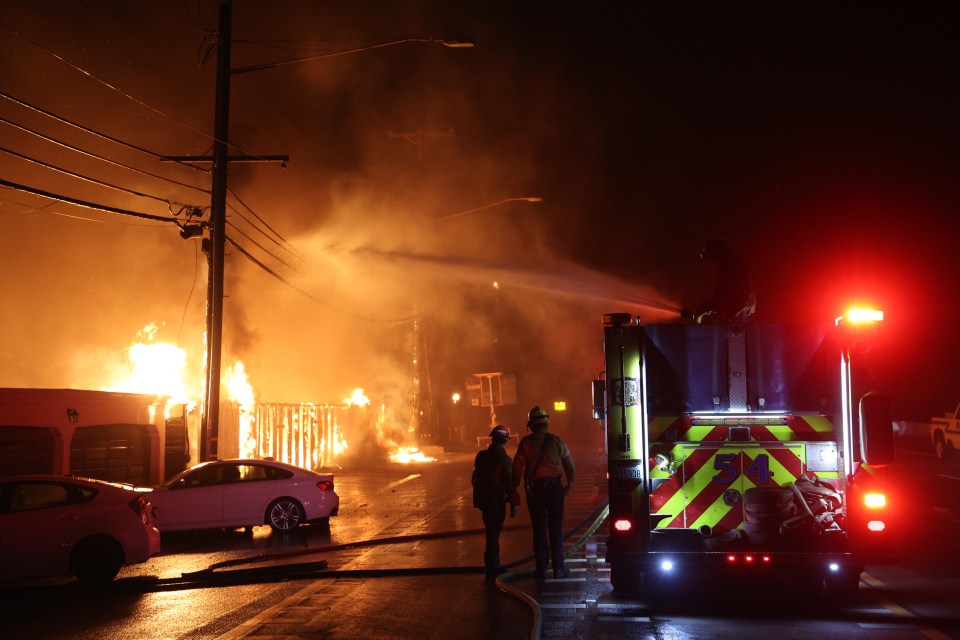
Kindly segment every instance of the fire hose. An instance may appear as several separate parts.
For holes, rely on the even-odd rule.
[[[507,572],[497,577],[496,582],[497,587],[505,593],[522,601],[530,607],[533,614],[529,639],[534,640],[540,640],[542,625],[542,616],[539,604],[533,597],[521,590],[506,584],[516,577],[533,575],[533,568],[520,572]],[[608,500],[604,500],[595,510],[563,537],[564,541],[568,540],[575,532],[592,520],[593,521],[577,541],[565,551],[565,557],[569,557],[585,543],[588,538],[592,536],[606,518],[609,512]],[[507,564],[508,569],[531,561],[535,558],[531,555]]]
[[[276,580],[357,577],[392,577],[483,573],[484,566],[423,567],[384,569],[350,569],[328,570],[327,560],[224,570],[228,568],[350,549],[444,538],[484,534],[485,528],[379,538],[310,549],[252,556],[217,562],[200,571],[182,573],[179,578],[130,578],[114,583],[114,588],[141,592],[174,590],[276,581]],[[530,607],[533,615],[529,637],[533,640],[540,640],[542,620],[539,604],[535,599],[521,590],[508,584],[514,578],[532,575],[533,569],[516,572],[509,571],[497,577],[495,584],[504,593],[521,601]],[[566,558],[579,549],[596,531],[607,517],[609,511],[606,499],[587,517],[568,531],[562,540],[567,541],[580,529],[587,527],[576,542],[565,551]],[[533,561],[534,555],[529,555],[506,564],[509,569]],[[529,529],[529,525],[506,525],[503,530]]]

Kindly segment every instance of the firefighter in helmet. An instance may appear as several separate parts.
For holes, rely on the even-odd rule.
[[[548,564],[552,562],[555,579],[571,575],[564,562],[562,539],[562,523],[564,508],[564,497],[568,495],[575,476],[575,465],[570,450],[561,438],[548,432],[549,416],[541,407],[535,406],[529,412],[527,425],[531,432],[520,441],[513,465],[514,503],[519,503],[519,485],[523,483],[532,524],[535,562],[535,578],[544,579]]]
[[[715,238],[707,241],[700,254],[701,258],[714,261],[717,266],[715,286],[712,295],[700,304],[692,314],[697,323],[720,323],[746,319],[755,312],[756,298],[751,276],[744,260],[727,246],[722,240]]]
[[[495,425],[490,434],[491,442],[487,449],[479,451],[476,456],[472,478],[473,494],[473,506],[481,510],[486,535],[484,557],[485,575],[489,581],[508,570],[500,562],[500,550],[499,539],[506,516],[506,505],[510,504],[510,516],[515,517],[518,505],[512,502],[512,462],[504,447],[511,437],[510,430],[501,425]]]

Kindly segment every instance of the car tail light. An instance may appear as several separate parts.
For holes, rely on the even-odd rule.
[[[317,482],[316,486],[323,491],[334,491],[334,482],[331,480],[322,480]]]
[[[147,499],[143,496],[138,496],[129,502],[129,505],[134,512],[140,518],[144,525],[150,525],[150,513],[151,505]]]

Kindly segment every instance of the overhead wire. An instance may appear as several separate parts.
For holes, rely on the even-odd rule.
[[[161,160],[168,160],[168,158],[150,151],[123,141],[119,139],[99,132],[66,119],[53,113],[22,100],[4,92],[0,91],[0,96],[12,101],[25,107],[91,134],[121,145],[152,156]],[[7,29],[43,50],[58,60],[64,63],[94,80],[130,99],[137,103],[165,116],[180,124],[185,124],[177,119],[170,116],[134,97],[124,92],[110,84],[98,78],[91,73],[70,62],[61,56],[50,50],[39,43],[1,21],[0,26],[6,27]],[[252,227],[269,239],[292,254],[296,255],[289,244],[286,239],[268,224],[234,192],[230,193],[252,214],[273,233],[277,237],[274,238],[251,222],[245,219]],[[182,161],[174,161],[178,164],[209,173],[210,169],[204,169],[188,162]],[[71,174],[81,179],[85,179],[106,186],[123,189],[123,188],[96,181],[79,175]],[[84,153],[95,156],[77,148],[64,145],[79,153]],[[233,144],[228,142],[228,146],[242,152],[243,150]],[[133,195],[137,195],[145,197],[153,197],[146,194],[133,192]],[[189,185],[185,185],[203,192],[209,193],[209,190],[198,189]],[[33,161],[42,164],[41,162],[33,160],[24,156],[19,156],[24,159]],[[4,120],[5,122],[21,128],[20,125]],[[198,132],[206,137],[210,137],[208,133]],[[195,131],[198,131],[192,127],[185,125],[189,128]],[[279,242],[276,238],[286,244],[285,246]],[[48,168],[56,168],[48,165]],[[256,157],[254,154],[247,154]]]
[[[278,232],[271,226],[260,216],[233,190],[228,188],[228,193],[268,229],[275,235],[278,240],[271,238],[271,240],[292,253],[295,253],[291,244]],[[268,234],[261,231],[263,234],[269,238]]]
[[[153,157],[160,160],[164,160],[164,156],[87,127],[67,119],[0,90],[0,97],[8,100],[41,114],[54,119],[62,123],[103,139],[120,145],[127,148]],[[178,165],[186,167],[209,174],[211,171],[198,166],[181,161],[177,161]]]
[[[155,200],[166,204],[169,206],[175,204],[183,207],[198,208],[188,204],[173,201],[160,197],[130,189],[111,183],[87,176],[38,160],[11,150],[4,147],[0,147],[0,151],[21,159],[72,177],[104,187],[136,196]]]
[[[167,217],[144,213],[90,202],[66,196],[56,194],[42,190],[11,182],[0,178],[0,186],[5,186],[15,190],[82,207],[112,213],[146,219],[167,222],[173,222],[179,226],[180,220],[174,217]]]
[[[0,117],[0,121],[20,129],[75,152],[118,166],[200,191],[209,194],[207,190],[151,173],[117,162],[66,143],[4,118]],[[163,159],[160,155],[130,144],[124,141],[93,130],[89,128],[61,117],[51,112],[29,104],[4,92],[0,92],[2,96],[24,106],[28,107],[46,116],[120,145]],[[134,195],[157,199],[171,205],[169,200],[129,190],[64,170],[12,151],[0,147],[0,151],[4,151],[28,161],[33,162],[54,170],[63,172],[77,178],[129,192]],[[235,193],[231,191],[233,196],[280,240],[287,242],[280,234],[267,223]],[[238,215],[259,232],[285,250],[296,255],[289,245],[285,246],[244,217],[237,211]],[[192,168],[200,168],[188,164]]]
[[[59,146],[75,152],[107,163],[122,168],[144,175],[174,184],[196,190],[207,194],[211,193],[209,189],[203,189],[190,184],[169,178],[128,165],[124,164],[101,155],[90,152],[27,127],[9,120],[0,116],[0,121],[8,125],[16,128]]]
[[[71,62],[40,43],[1,21],[0,25],[44,51],[56,59],[105,87],[123,96],[141,106],[184,127],[207,137],[208,134],[185,122],[143,101],[94,75],[90,72]]]
[[[260,249],[286,266],[295,270],[298,268],[287,262],[281,258],[273,254],[249,235],[230,221],[228,219],[227,224],[235,229],[235,230],[246,238]]]
[[[4,22],[0,21],[1,26],[34,45],[56,59],[98,83],[116,92],[130,100],[168,119],[208,138],[215,139],[208,134],[160,110],[94,75]],[[4,181],[0,182],[16,189],[71,204],[111,212],[179,223],[176,219],[140,213],[88,202]],[[73,122],[4,92],[0,90],[0,96],[27,108],[94,135],[165,161],[163,156]],[[1,150],[26,160],[80,179],[142,197],[153,198],[171,204],[169,200],[160,198],[81,175],[28,157],[6,149]],[[290,253],[296,255],[288,241],[234,193],[233,197],[274,234],[275,238],[237,212],[242,219],[267,238]],[[282,280],[280,276],[231,240],[238,250],[261,267]],[[208,51],[203,61],[207,60],[210,52],[219,44],[215,38],[207,37]],[[287,262],[275,255],[251,238],[244,234],[268,255],[289,266]],[[183,161],[176,161],[179,165],[210,173],[210,170]],[[228,147],[255,158],[260,156],[248,153],[228,141],[223,141]],[[74,148],[79,153],[85,152]]]

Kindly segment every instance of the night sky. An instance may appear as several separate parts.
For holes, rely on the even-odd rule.
[[[375,396],[403,402],[411,352],[428,357],[439,398],[474,371],[517,371],[522,407],[565,396],[587,404],[590,380],[602,367],[600,314],[628,310],[651,322],[674,318],[679,307],[694,307],[711,291],[713,272],[697,255],[706,238],[722,236],[752,267],[758,298],[757,321],[833,319],[851,302],[873,303],[887,312],[881,370],[898,418],[921,419],[960,402],[957,235],[958,61],[957,19],[933,3],[885,8],[865,3],[760,3],[532,2],[326,2],[233,2],[233,68],[363,47],[407,37],[467,40],[473,49],[409,43],[232,76],[230,154],[289,154],[289,164],[233,163],[230,172],[230,236],[273,274],[233,249],[227,259],[223,362],[242,359],[262,400],[287,402],[338,401],[359,385]],[[0,132],[0,177],[11,183],[105,205],[169,218],[184,205],[209,207],[209,175],[148,155],[209,155],[213,132],[217,6],[215,1],[11,0],[0,6]],[[158,324],[156,340],[180,344],[199,377],[207,274],[198,239],[182,240],[176,225],[91,210],[2,187],[0,386],[101,388],[143,326]],[[23,102],[129,144],[122,146],[23,106]],[[98,156],[83,155],[28,129]]]

